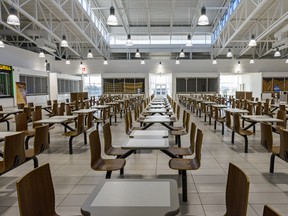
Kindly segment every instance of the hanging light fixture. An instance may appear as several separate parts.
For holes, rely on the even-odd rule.
[[[145,63],[145,62],[143,58],[142,57],[141,64],[144,65]]]
[[[64,34],[62,37],[62,40],[60,44],[61,47],[68,47],[68,43],[66,39],[66,37]]]
[[[229,58],[232,58],[233,56],[232,51],[231,53],[231,49],[228,49],[228,52],[226,56]]]
[[[201,9],[201,15],[200,18],[199,16],[198,25],[204,26],[202,25],[207,25],[209,24],[209,20],[206,14],[206,8],[203,6]]]
[[[175,63],[176,64],[178,64],[176,65],[180,64],[179,58],[177,56]]]
[[[46,58],[44,65],[45,67],[47,65],[48,61]]]
[[[216,65],[217,63],[217,61],[215,57],[212,62],[212,64]]]
[[[279,48],[277,48],[275,53],[274,56],[275,57],[281,57],[281,52],[280,54]]]
[[[19,19],[17,15],[17,13],[14,7],[11,7],[9,11],[9,15],[7,19],[7,23],[11,25],[18,25],[16,26],[20,25],[20,23]]]
[[[5,46],[4,42],[2,41],[2,37],[0,35],[0,48],[4,48]]]
[[[68,65],[72,63],[70,61],[67,57],[67,59],[65,63],[66,64]]]
[[[288,64],[288,58],[286,61],[286,64]]]
[[[110,14],[107,20],[107,25],[111,25],[113,26],[118,25],[118,21],[116,16],[115,15],[115,9],[112,5],[110,8]]]
[[[45,58],[45,55],[42,49],[41,49],[39,53],[39,58]]]
[[[252,64],[256,63],[255,62],[254,59],[250,59],[249,63]]]
[[[251,39],[249,42],[248,46],[250,47],[254,47],[257,46],[257,43],[255,39],[255,36],[256,35],[252,34]]]
[[[135,58],[140,58],[141,56],[141,55],[138,48],[137,50],[136,48]]]
[[[186,46],[189,47],[193,46],[192,41],[191,34],[188,34],[187,39]]]
[[[180,58],[185,58],[185,54],[183,48],[182,48],[179,55]]]
[[[87,58],[93,58],[93,55],[90,48],[89,51],[87,55]]]
[[[106,58],[104,57],[103,65],[104,63],[104,65],[108,65],[108,62]]]
[[[129,33],[127,36],[126,46],[133,46],[133,43],[131,39],[131,35]]]

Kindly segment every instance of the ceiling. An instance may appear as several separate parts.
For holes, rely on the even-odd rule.
[[[233,2],[240,2],[217,32],[218,24],[227,10],[232,7],[231,0],[114,0],[110,1],[104,0],[59,0],[2,0],[0,4],[0,34],[4,42],[11,45],[37,52],[42,48],[45,52],[54,56],[58,60],[69,59],[86,59],[89,48],[96,59],[105,57],[109,59],[134,59],[136,49],[140,50],[143,59],[177,59],[180,49],[184,49],[186,59],[197,59],[226,58],[227,49],[231,49],[234,58],[238,59],[247,58],[274,58],[275,48],[279,48],[282,54],[281,58],[288,58],[288,0],[233,0]],[[16,27],[6,24],[10,6],[15,8],[20,18],[21,25]],[[193,39],[199,37],[213,38],[212,41],[195,43],[192,47],[186,47],[184,38],[187,38],[188,34],[192,35]],[[115,8],[118,21],[118,26],[107,26],[106,22],[112,4]],[[201,10],[204,5],[210,22],[208,26],[201,26],[197,25]],[[133,42],[133,47],[126,47],[125,42],[127,34],[131,34]],[[248,43],[254,34],[258,45],[254,48],[248,47]],[[60,42],[64,34],[69,44],[69,48],[60,47]],[[90,10],[97,18],[97,24],[91,17]],[[83,5],[90,9],[85,12]],[[114,43],[109,43],[113,38]]]

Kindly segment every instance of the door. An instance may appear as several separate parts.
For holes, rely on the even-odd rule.
[[[156,84],[155,93],[156,96],[166,96],[167,92],[166,88],[166,84]]]

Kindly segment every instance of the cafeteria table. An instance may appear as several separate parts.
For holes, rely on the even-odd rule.
[[[179,203],[177,182],[172,179],[106,179],[106,180],[98,184],[83,204],[81,208],[81,213],[85,216],[148,216],[171,215],[177,215],[179,212]]]

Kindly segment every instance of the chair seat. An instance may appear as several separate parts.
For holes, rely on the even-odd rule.
[[[183,156],[188,155],[192,155],[193,153],[190,148],[181,148],[175,147],[171,147],[167,150],[170,152],[175,155]]]
[[[0,174],[3,173],[4,167],[4,162],[2,161],[0,161]]]
[[[172,131],[184,130],[186,129],[182,126],[173,126],[172,128],[173,130]]]
[[[171,134],[177,136],[177,135],[181,136],[182,135],[186,135],[187,134],[186,130],[173,130],[172,129]]]
[[[282,130],[287,129],[283,126],[277,125],[272,125],[272,131],[278,133],[280,133],[280,129],[284,129]]]
[[[78,136],[80,133],[76,131],[69,131],[63,134],[66,136]]]
[[[226,119],[222,118],[219,118],[215,120],[218,121],[216,122],[222,123],[226,122]]]
[[[94,164],[90,167],[94,170],[101,171],[115,171],[124,168],[126,162],[125,159],[100,159],[97,161],[98,162]]]
[[[25,157],[27,158],[31,158],[35,156],[34,148],[30,149],[25,150]]]
[[[106,152],[107,155],[111,155],[120,156],[126,154],[128,151],[129,153],[129,150],[125,150],[120,148],[113,148],[115,147],[111,148]]]
[[[169,162],[169,166],[171,169],[180,170],[195,170],[199,168],[200,166],[200,164],[194,159],[188,159],[176,158],[172,158]]]
[[[280,146],[272,146],[272,153],[278,155],[279,155],[280,151]]]
[[[247,130],[241,130],[237,133],[240,135],[245,136],[255,134],[251,131]]]
[[[24,130],[24,136],[34,136],[35,135],[35,131],[30,131],[26,130],[25,132]]]

